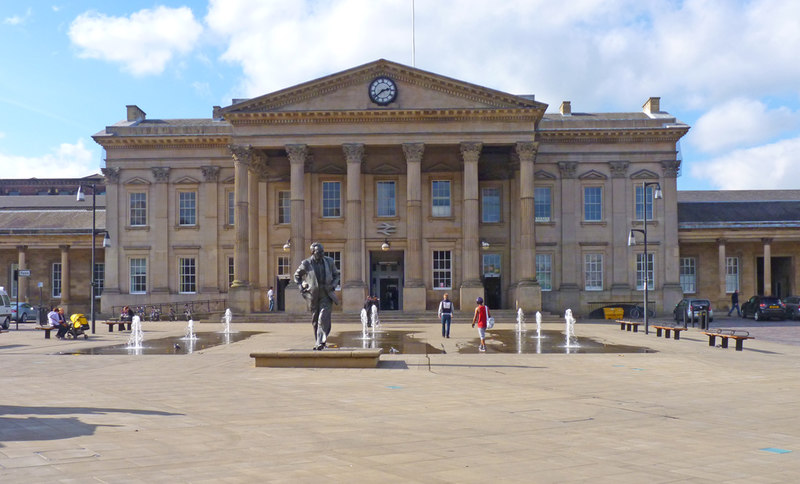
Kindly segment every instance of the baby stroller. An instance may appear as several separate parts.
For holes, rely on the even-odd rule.
[[[90,326],[84,314],[76,313],[70,316],[70,321],[68,324],[69,328],[65,336],[68,338],[77,339],[79,335],[83,335],[85,339],[88,339],[88,334],[85,332],[89,330]]]

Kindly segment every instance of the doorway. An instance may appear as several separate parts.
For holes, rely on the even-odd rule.
[[[793,289],[791,285],[791,257],[770,257],[771,267],[771,280],[772,294],[764,294],[764,257],[758,257],[756,270],[757,278],[757,294],[761,295],[774,296],[779,298],[783,298],[793,294]]]
[[[393,311],[398,310],[402,310],[403,284],[403,251],[372,251],[370,254],[370,294],[375,295],[379,298],[379,309]]]
[[[284,277],[277,277],[276,280],[276,311],[285,311],[285,291],[291,279]]]
[[[485,304],[491,309],[498,309],[502,307],[502,289],[501,266],[501,254],[491,253],[482,255],[482,267]]]

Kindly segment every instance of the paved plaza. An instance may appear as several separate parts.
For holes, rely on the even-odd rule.
[[[498,352],[489,333],[487,353],[468,352],[476,347],[476,333],[463,318],[456,319],[449,339],[442,339],[438,324],[383,325],[385,330],[411,330],[446,354],[385,354],[378,369],[304,369],[254,368],[250,352],[310,347],[313,342],[310,324],[235,323],[234,329],[264,331],[248,340],[182,355],[58,355],[78,348],[124,343],[129,333],[108,333],[104,325],[88,340],[46,340],[28,324],[0,335],[0,410],[0,483],[98,482],[103,483],[206,482],[531,483],[572,482],[601,483],[795,483],[800,472],[800,324],[717,319],[714,326],[746,326],[757,339],[745,341],[743,352],[711,346],[697,328],[683,333],[679,341],[620,330],[613,322],[577,321],[576,335],[614,344],[644,346],[655,352],[591,354],[519,354]],[[145,323],[145,340],[185,333],[185,322]],[[197,331],[220,331],[220,323],[198,323]],[[335,322],[332,333],[361,328]],[[556,324],[547,324],[545,329],[563,329]]]

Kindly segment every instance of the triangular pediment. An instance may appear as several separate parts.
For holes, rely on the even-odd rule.
[[[346,169],[342,166],[331,163],[322,166],[317,169],[318,172],[322,174],[339,175],[346,174]]]
[[[528,110],[541,117],[547,105],[525,97],[510,94],[443,76],[382,59],[373,62],[255,98],[241,101],[219,110],[219,114],[229,120],[258,113],[315,112],[340,112],[372,110],[382,111],[500,109]],[[385,106],[380,106],[370,100],[368,85],[379,76],[389,77],[397,85],[397,95],[395,101]]]
[[[374,174],[391,175],[401,174],[402,173],[399,167],[387,163],[383,163],[374,167],[370,172]]]
[[[590,170],[579,176],[579,179],[584,180],[605,180],[609,177],[595,170]]]
[[[152,183],[148,180],[140,177],[133,177],[129,179],[128,179],[123,182],[123,184],[128,185],[149,185]]]
[[[630,178],[636,180],[653,179],[657,179],[660,177],[656,173],[646,169],[643,169],[631,174]]]
[[[199,180],[189,176],[185,176],[178,179],[173,182],[175,184],[181,184],[185,185],[190,184],[199,184],[200,182]]]
[[[534,173],[535,179],[544,180],[554,180],[558,178],[554,175],[544,170],[539,170]]]

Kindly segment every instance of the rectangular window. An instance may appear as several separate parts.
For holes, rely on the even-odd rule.
[[[102,294],[104,286],[105,263],[95,263],[94,268],[94,279],[96,284],[95,291],[95,297],[99,298]]]
[[[228,257],[228,279],[229,287],[233,285],[234,279],[234,258],[232,257]]]
[[[482,213],[482,223],[497,223],[501,221],[501,196],[499,188],[487,188],[489,187],[481,189]]]
[[[551,187],[534,187],[534,200],[535,222],[550,222],[552,209],[551,206]]]
[[[326,251],[323,255],[333,259],[335,266],[341,275],[341,252],[337,251],[332,251],[330,252]],[[341,286],[339,285],[334,289],[341,290]],[[341,282],[341,276],[340,280]]]
[[[287,256],[279,256],[277,259],[277,277],[283,279],[291,277],[290,270],[290,258]]]
[[[235,226],[235,194],[232,190],[227,192],[227,225],[231,226]]]
[[[291,202],[290,191],[278,191],[278,224],[291,224]]]
[[[433,251],[433,289],[451,289],[452,279],[452,266],[451,251],[446,250],[442,251]]]
[[[62,266],[60,262],[58,263],[53,263],[52,266],[51,278],[52,296],[54,298],[61,298],[62,288]]]
[[[130,294],[145,294],[147,289],[147,262],[145,258],[131,258],[129,262],[130,272]]]
[[[542,291],[552,291],[552,258],[551,254],[536,254],[536,265],[537,279],[540,285]]]
[[[590,291],[599,291],[603,290],[603,254],[598,254],[585,254],[584,257],[585,279],[585,290]]]
[[[654,289],[654,253],[648,251],[646,261],[645,260],[645,253],[637,253],[636,266],[637,280],[636,284],[637,290],[644,290],[644,285],[645,271],[646,273],[648,290]]]
[[[378,181],[376,186],[377,206],[377,217],[392,217],[396,216],[396,185],[394,181]]]
[[[696,260],[692,257],[684,257],[680,259],[680,271],[679,278],[683,294],[690,294],[696,292]]]
[[[446,180],[434,180],[432,183],[432,217],[451,217],[451,192],[450,181]]]
[[[341,182],[335,181],[327,181],[322,183],[322,216],[325,218],[330,218],[341,217]]]
[[[483,270],[483,274],[484,278],[491,277],[501,277],[501,254],[483,254],[482,261]]]
[[[739,262],[738,257],[726,257],[726,293],[732,293],[739,289]]]
[[[191,226],[196,225],[196,192],[179,192],[179,225],[184,226]]]
[[[635,187],[635,216],[636,220],[642,220],[646,210],[647,220],[653,220],[653,206],[654,186],[648,186],[645,193],[642,186],[640,185]],[[643,198],[643,192],[645,195]]]
[[[147,223],[147,206],[146,193],[140,192],[134,192],[129,194],[129,222],[130,226],[145,226]]]
[[[584,221],[594,222],[597,221],[602,221],[602,187],[584,187]]]
[[[196,293],[196,263],[194,258],[179,258],[179,293],[184,294],[192,294]]]

